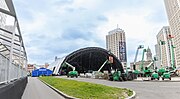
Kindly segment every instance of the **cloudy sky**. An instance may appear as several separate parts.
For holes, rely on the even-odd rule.
[[[94,46],[99,47],[106,48],[105,36],[107,35],[109,31],[115,29],[117,25],[126,32],[128,62],[132,62],[134,58],[135,52],[138,45],[141,44],[145,45],[145,47],[150,47],[154,56],[154,46],[156,43],[156,35],[162,27],[168,25],[167,16],[166,14],[163,0],[13,0],[19,20],[23,37],[27,52],[28,56],[29,63],[43,64],[46,62],[50,63],[54,61],[54,56],[62,57],[67,54],[78,49],[86,47],[90,47]],[[141,57],[139,55],[139,60]]]

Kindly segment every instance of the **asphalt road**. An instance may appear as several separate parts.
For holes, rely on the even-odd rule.
[[[53,90],[43,83],[38,79],[35,77],[29,77],[28,79],[28,83],[23,94],[22,99],[63,99],[65,98],[61,96]]]
[[[87,78],[68,78],[64,76],[60,76],[60,78],[63,78],[76,80],[81,81],[94,83],[101,84],[109,86],[124,88],[129,88],[135,91],[137,95],[136,98],[137,99],[180,99],[180,82],[156,82],[140,81],[142,82],[138,81],[131,81],[121,82],[111,81],[95,79]]]

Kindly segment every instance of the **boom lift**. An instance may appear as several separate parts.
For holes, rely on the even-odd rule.
[[[174,52],[174,48],[175,48],[173,44],[172,39],[173,38],[172,35],[168,35],[168,40],[170,44],[170,50],[171,58],[170,56],[171,62],[171,66],[166,68],[166,69],[162,67],[159,69],[158,73],[161,75],[162,79],[162,80],[167,79],[171,80],[171,75],[176,74],[175,71],[176,73],[175,59]],[[160,46],[161,46],[164,45],[165,45],[165,41],[160,41]],[[162,48],[160,47],[161,51],[162,54]],[[162,60],[162,55],[161,57],[161,62]]]
[[[134,69],[133,73],[138,74],[140,73],[138,72],[140,71],[136,70],[136,65],[135,64],[137,60],[138,53],[140,49],[144,48],[144,46],[143,45],[139,45],[136,51],[136,55],[135,56],[133,66],[133,71]]]
[[[145,49],[143,49],[143,53],[141,62],[140,66],[142,77],[143,75],[143,81],[145,76],[146,79],[147,77],[149,81],[149,77],[151,77],[152,71],[150,68],[152,65],[153,67],[153,61],[147,66],[144,68],[144,55],[146,51],[147,53],[147,50]]]
[[[72,71],[69,71],[67,75],[67,77],[76,77],[77,79],[78,75],[78,72],[74,69],[76,68],[67,62],[64,62],[65,65],[72,68]]]
[[[175,64],[175,59],[174,50],[175,46],[173,45],[172,38],[175,38],[171,35],[169,35],[168,41],[169,40],[171,44],[170,49],[171,47],[170,51],[171,49],[171,68],[169,68],[171,74],[176,74],[176,70],[177,72]]]
[[[93,71],[92,76],[95,76],[95,78],[99,78],[100,74],[103,74],[100,72],[101,70],[105,65],[105,64],[109,62],[108,58],[107,60],[104,61],[104,62],[98,70],[99,71]]]
[[[151,80],[155,80],[155,79],[159,80],[160,78],[160,77],[157,71],[157,66],[151,76]],[[149,70],[151,66],[155,65],[154,64],[154,61],[157,61],[155,60],[156,59],[152,60],[152,64],[150,63],[152,65],[147,65],[150,66],[149,68]]]
[[[111,66],[111,72],[109,76],[109,80],[114,81],[122,81],[123,80],[122,76],[121,71],[118,70],[114,71],[113,70]],[[104,67],[106,63],[112,64],[113,62],[113,57],[111,56],[109,56],[109,60],[107,59],[101,66],[98,70],[99,71],[94,71],[92,75],[95,75],[95,78],[99,78],[99,75],[101,75],[101,72],[100,72],[103,67]]]
[[[144,55],[146,51],[147,53],[147,50],[145,49],[143,49],[142,60],[141,59],[140,69],[142,74],[144,74],[144,66],[143,68],[144,64]]]
[[[172,40],[173,37],[170,35],[168,37],[168,42],[169,40],[171,47],[170,45],[171,55],[171,67],[169,67],[167,68],[165,73],[163,73],[162,78],[162,80],[167,79],[171,80],[171,75],[176,74],[176,68],[175,63],[174,50],[175,47],[174,46]]]

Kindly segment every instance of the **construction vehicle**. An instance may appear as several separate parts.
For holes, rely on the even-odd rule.
[[[76,71],[74,66],[73,66],[67,62],[64,62],[65,66],[71,67],[72,69],[73,70],[68,72],[67,77],[72,77],[70,78],[75,77],[77,78],[78,76],[78,71]]]
[[[171,67],[167,67],[166,69],[164,68],[160,68],[158,72],[161,76],[162,78],[162,80],[167,79],[171,80],[171,75],[175,74],[176,70],[175,62],[174,49],[175,47],[173,45],[172,38],[173,38],[170,34],[168,37],[168,40],[170,44],[170,48],[171,58],[170,56],[171,60]],[[160,41],[160,45],[165,45],[165,41]],[[161,65],[162,63],[162,55],[161,57]],[[160,48],[161,50],[161,55],[162,53],[162,48]]]
[[[110,73],[109,78],[110,81],[126,81],[127,79],[127,77],[125,73],[121,73],[121,71],[117,70],[115,71]]]
[[[143,49],[142,60],[141,61],[140,68],[142,76],[148,77],[147,76],[149,75],[145,74],[149,72],[148,71],[147,69],[149,68],[145,68],[144,70],[144,55],[146,51],[147,53],[147,50],[145,49]]]
[[[126,80],[122,78],[122,74],[121,71],[117,70],[113,70],[111,66],[111,73],[108,75],[109,77],[108,76],[109,80],[114,81],[119,81]],[[112,65],[113,61],[113,57],[111,56],[109,56],[109,61],[108,59],[105,61],[104,62],[98,70],[99,71],[93,71],[92,75],[96,77],[94,78],[102,78],[100,77],[104,74],[102,73],[101,72],[102,68],[106,65],[104,64],[108,64]],[[124,76],[124,78],[125,78],[125,77]]]
[[[171,80],[171,76],[168,70],[167,69],[165,73],[163,73],[162,78],[162,80],[167,79]]]
[[[153,72],[151,76],[151,80],[155,80],[155,79],[159,80],[160,78],[160,77],[157,71],[157,67],[155,67],[155,71]],[[156,61],[156,59],[153,60]]]
[[[146,77],[150,77],[152,73],[152,70],[150,69],[151,65],[152,67],[154,62],[152,61],[149,65],[145,67],[144,72],[144,76]]]
[[[100,78],[100,77],[102,74],[101,69],[106,65],[104,64],[109,63],[109,60],[108,59],[104,61],[104,62],[98,70],[99,71],[93,71],[92,73],[92,77],[95,78]]]
[[[157,71],[157,66],[156,68],[155,66],[154,71],[151,76],[151,80],[155,80],[155,79],[159,80],[160,78],[160,77]],[[155,60],[156,61],[158,60],[154,58],[153,62],[153,64]]]
[[[137,75],[141,72],[137,70],[136,69],[136,65],[135,64],[137,60],[138,53],[140,49],[144,48],[144,46],[143,45],[139,45],[136,51],[136,52],[133,65],[133,73]]]
[[[166,72],[165,68],[161,67],[158,71],[159,76],[161,76]]]
[[[174,76],[174,75],[177,76],[177,73],[176,75],[177,70],[175,64],[175,59],[174,50],[175,46],[173,44],[172,39],[175,38],[171,35],[169,35],[168,39],[171,45],[170,47],[171,49],[171,67],[169,69],[170,74]]]
[[[113,73],[113,81],[122,81],[121,72],[122,71],[117,71]]]
[[[155,80],[155,79],[159,80],[160,78],[159,74],[158,74],[156,70],[155,72],[153,72],[151,76],[151,80]]]
[[[149,65],[144,68],[144,55],[146,51],[147,53],[147,50],[145,49],[143,49],[142,60],[141,61],[140,68],[141,72],[140,72],[143,78],[141,79],[146,80],[151,80],[148,78],[154,79],[154,77],[159,78],[155,76],[157,76],[157,74],[152,72],[154,71],[151,69],[151,65],[152,67],[154,63],[153,59],[152,61]],[[152,75],[153,73],[153,77]]]

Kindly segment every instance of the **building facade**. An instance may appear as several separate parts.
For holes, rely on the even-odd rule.
[[[155,46],[156,50],[156,54],[157,62],[159,64],[156,64],[161,66],[156,66],[160,68],[161,67],[168,67],[166,66],[170,67],[171,65],[171,47],[170,49],[171,43],[168,39],[169,35],[171,34],[169,26],[164,26],[159,32],[156,37],[157,39],[157,45]]]
[[[34,64],[28,64],[27,67],[27,71],[30,73],[35,69]]]
[[[123,30],[119,28],[118,28],[116,29],[115,29],[109,32],[107,36],[106,34],[106,46],[107,50],[112,52],[122,63],[125,68],[127,65],[127,60],[126,45],[126,39],[124,30]]]
[[[142,62],[140,61],[139,61],[135,63],[136,66],[136,70],[141,70],[141,66]],[[150,61],[143,61],[143,68],[144,68],[150,64],[152,62]],[[132,71],[133,69],[134,62],[133,62],[131,63],[130,64]],[[153,67],[152,68],[153,70]]]
[[[152,53],[150,48],[148,47],[147,51],[146,56],[147,61],[152,61]]]
[[[159,45],[157,43],[155,46],[155,51],[156,55],[153,57],[156,57],[156,61],[154,61],[155,65],[155,67],[160,68],[161,66],[160,56],[160,52]]]
[[[169,22],[170,28],[172,35],[173,37],[174,35],[173,44],[176,48],[175,49],[175,63],[178,68],[180,65],[180,0],[164,0],[167,14]]]

